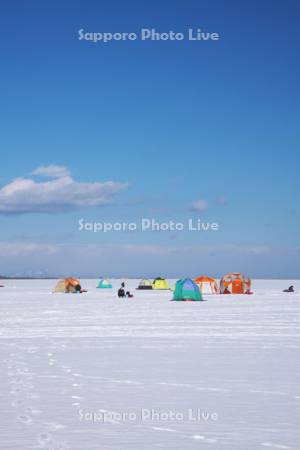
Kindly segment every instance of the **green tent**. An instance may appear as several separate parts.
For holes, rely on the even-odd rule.
[[[97,288],[104,288],[102,289],[112,288],[111,282],[106,279],[101,279],[98,284]]]
[[[203,301],[203,298],[198,286],[194,281],[188,278],[184,279],[181,279],[176,282],[173,298],[174,301]]]

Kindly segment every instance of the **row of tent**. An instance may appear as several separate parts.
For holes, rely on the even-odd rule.
[[[151,282],[150,280],[146,279],[141,280],[137,289],[142,290],[150,290],[154,289],[159,290],[171,290],[167,280],[162,278],[158,277]],[[112,285],[110,281],[106,279],[101,279],[97,287],[103,289],[112,288]]]
[[[183,280],[178,280],[175,287],[174,294],[178,291],[180,284],[177,285],[178,282],[185,282],[183,291],[187,290],[190,291],[195,290],[195,285],[202,296],[202,294],[251,294],[251,280],[241,273],[231,273],[222,277],[219,286],[214,278],[204,276],[198,277],[193,280],[187,278]],[[142,279],[137,288],[139,290],[171,290],[168,282],[166,279],[158,277],[151,282],[149,279]],[[67,278],[58,282],[53,291],[56,293],[69,293],[81,291],[81,288],[79,280],[72,278]],[[110,281],[106,279],[101,279],[98,284],[97,288],[102,289],[111,289],[112,285]]]
[[[203,276],[198,277],[192,280],[199,288],[200,292],[203,294],[247,294],[251,293],[251,279],[240,273],[231,273],[222,277],[219,286],[214,278]],[[146,279],[142,279],[137,289],[151,289],[170,290],[167,280],[161,278],[157,278],[152,282]]]
[[[205,277],[199,277],[194,280],[188,278],[176,281],[173,297],[173,301],[203,301],[203,297],[202,295],[205,291],[206,293],[239,294],[252,294],[251,289],[251,280],[240,273],[232,273],[222,277],[219,289],[216,282],[213,278]]]

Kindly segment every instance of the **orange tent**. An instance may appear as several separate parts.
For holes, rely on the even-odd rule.
[[[80,285],[80,281],[74,278],[67,278],[63,280],[60,280],[55,287],[53,291],[55,293],[75,293],[76,291],[76,286]]]
[[[223,276],[220,282],[220,293],[223,294],[244,294],[251,293],[251,280],[248,278],[244,276],[246,275],[239,273],[230,273],[228,274]]]
[[[202,276],[195,278],[195,282],[199,287],[199,288],[202,294],[215,294],[219,293],[219,291],[217,283],[214,278],[213,278],[206,276]]]
[[[65,282],[66,290],[70,292],[74,292],[72,291],[75,290],[76,286],[81,284],[80,283],[79,280],[72,277],[70,278],[65,279]]]

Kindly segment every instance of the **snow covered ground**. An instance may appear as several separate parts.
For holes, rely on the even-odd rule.
[[[86,294],[50,294],[55,281],[24,281],[8,280],[0,291],[0,347],[1,357],[0,448],[4,450],[50,449],[55,450],[96,450],[209,449],[213,450],[300,449],[299,415],[300,395],[299,357],[300,339],[299,316],[300,312],[300,282],[276,281],[254,281],[254,296],[206,296],[206,302],[170,302],[171,292],[135,291],[138,280],[129,280],[126,287],[135,293],[134,299],[120,300],[115,296],[121,280],[113,280],[114,290],[96,290],[96,280],[83,280],[81,284],[90,291]],[[280,292],[290,284],[294,284],[299,294],[284,294]]]

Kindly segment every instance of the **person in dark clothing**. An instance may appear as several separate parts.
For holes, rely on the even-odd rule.
[[[291,286],[287,289],[286,289],[282,292],[286,292],[293,293],[296,292],[294,290],[294,286],[293,285]]]
[[[120,289],[119,287],[118,293],[118,297],[120,298],[124,298],[125,296],[125,291],[123,287],[121,287]]]
[[[134,296],[128,291],[125,292],[125,283],[123,282],[122,281],[121,286],[118,291],[118,297],[121,298],[128,297],[126,298],[131,298]]]
[[[84,290],[80,284],[77,284],[75,287],[75,292],[78,293],[86,293],[87,291],[85,288]]]

